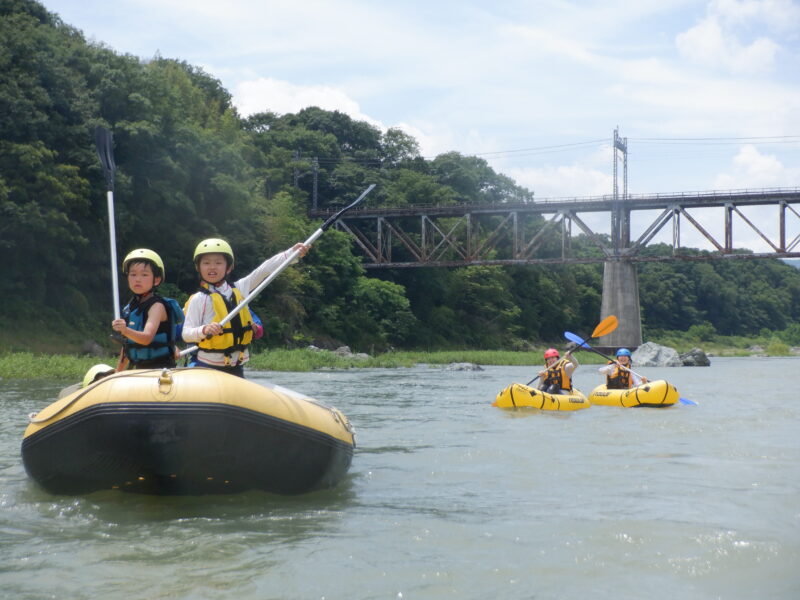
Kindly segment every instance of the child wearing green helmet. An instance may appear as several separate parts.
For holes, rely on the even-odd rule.
[[[192,366],[209,367],[243,377],[243,366],[249,359],[248,347],[253,338],[256,319],[247,305],[223,326],[220,324],[246,296],[274,271],[285,262],[292,250],[298,250],[300,258],[307,253],[308,247],[302,243],[296,243],[293,247],[266,260],[248,275],[233,282],[228,278],[235,264],[233,250],[227,241],[215,237],[200,241],[194,252],[194,261],[200,280],[199,290],[189,298],[184,308],[186,317],[182,333],[183,341],[198,345],[197,355],[192,362]]]
[[[112,329],[123,337],[123,345],[116,371],[120,371],[129,367],[134,369],[155,368],[171,368],[176,366],[176,326],[183,321],[183,313],[175,300],[158,295],[155,291],[165,277],[164,263],[159,255],[151,250],[142,248],[131,251],[123,260],[122,271],[127,277],[129,288],[134,295],[122,311],[121,317],[112,322]]]

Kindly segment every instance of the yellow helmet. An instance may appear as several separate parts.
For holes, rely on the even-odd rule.
[[[98,364],[91,367],[84,376],[81,387],[86,387],[102,377],[115,372],[114,368],[105,364]]]
[[[155,276],[161,277],[162,283],[165,278],[165,271],[164,264],[160,256],[155,252],[149,249],[141,248],[129,252],[123,261],[122,266],[122,270],[124,274],[127,274],[129,263],[138,260],[146,260],[151,262],[160,269],[160,273],[154,272]]]
[[[217,253],[222,254],[229,258],[230,262],[229,266],[233,268],[234,262],[234,256],[233,251],[229,243],[224,240],[217,238],[210,238],[202,241],[198,244],[195,250],[193,260],[197,266],[198,258],[204,254]]]

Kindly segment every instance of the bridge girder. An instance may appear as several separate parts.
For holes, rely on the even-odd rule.
[[[559,264],[619,261],[640,262],[658,260],[704,260],[716,258],[769,258],[800,257],[800,235],[787,240],[787,216],[800,219],[800,188],[787,189],[646,195],[632,195],[616,200],[611,197],[561,199],[519,204],[396,207],[353,210],[336,223],[337,228],[352,234],[365,257],[365,268],[444,267],[484,264]],[[716,252],[700,257],[683,255],[680,250],[681,224],[687,222],[716,248]],[[768,244],[773,252],[759,253],[736,252],[734,245],[733,223],[742,222]],[[740,209],[745,206],[776,207],[778,237],[774,240],[757,227]],[[672,257],[644,257],[640,252],[668,224],[672,224]],[[698,208],[718,208],[724,210],[724,239],[718,240],[707,230],[711,227],[690,211]],[[571,243],[573,223],[583,232],[599,252],[597,256],[572,257]],[[595,233],[580,214],[606,212],[611,216],[611,235]],[[631,212],[661,210],[636,239],[631,238]],[[326,216],[327,212],[318,211],[314,216]]]

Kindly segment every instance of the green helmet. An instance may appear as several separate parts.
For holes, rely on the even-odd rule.
[[[98,364],[91,367],[84,376],[81,387],[86,387],[101,378],[116,371],[114,368],[105,364]]]
[[[202,241],[198,244],[195,250],[193,260],[197,266],[199,257],[205,254],[217,253],[222,254],[229,258],[229,266],[233,268],[234,262],[234,256],[233,251],[229,243],[224,240],[217,238],[210,238]]]
[[[157,276],[161,277],[162,283],[165,278],[165,271],[164,264],[160,256],[155,252],[149,249],[141,248],[129,252],[123,261],[122,266],[123,273],[127,275],[129,263],[136,261],[145,260],[150,262],[160,269],[160,273],[153,273]]]

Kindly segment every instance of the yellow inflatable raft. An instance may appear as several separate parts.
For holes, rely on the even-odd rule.
[[[169,370],[132,370],[110,375],[55,401],[37,414],[32,414],[22,442],[22,457],[27,474],[50,493],[81,494],[108,488],[150,494],[190,494],[229,493],[252,489],[284,494],[295,494],[336,485],[349,470],[355,445],[353,429],[342,412],[279,386],[268,387],[209,368],[180,368]]]
[[[549,394],[523,384],[513,383],[498,394],[492,406],[504,408],[530,407],[552,411],[572,411],[587,408],[591,405],[583,394],[575,388],[571,394]]]
[[[607,389],[606,385],[597,386],[589,395],[589,402],[593,404],[609,406],[634,407],[666,407],[674,405],[679,399],[679,394],[676,388],[664,380],[657,380],[629,389]]]

